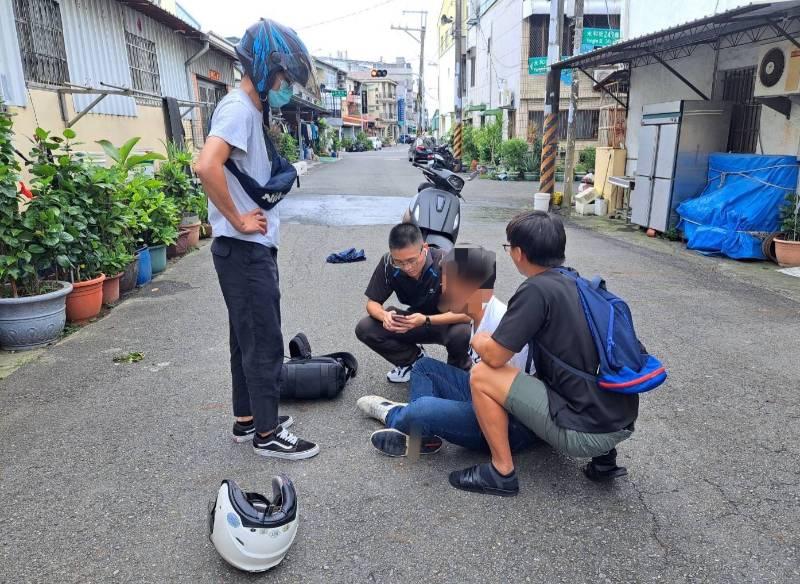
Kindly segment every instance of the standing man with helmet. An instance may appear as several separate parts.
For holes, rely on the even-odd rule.
[[[291,101],[294,83],[317,95],[318,91],[311,55],[294,31],[273,21],[262,19],[250,27],[235,49],[244,71],[241,85],[224,97],[214,112],[208,139],[198,158],[196,170],[209,197],[209,216],[214,236],[211,252],[229,317],[233,413],[233,440],[241,443],[251,441],[258,455],[294,460],[312,457],[320,451],[318,445],[298,438],[286,429],[294,422],[290,416],[278,416],[279,389],[284,350],[281,328],[280,297],[277,257],[280,219],[277,205],[292,185],[296,172],[277,152],[266,132],[269,108],[279,109]]]

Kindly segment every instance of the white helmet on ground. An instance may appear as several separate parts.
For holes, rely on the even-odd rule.
[[[210,538],[217,551],[228,563],[241,570],[252,572],[266,571],[280,563],[293,543],[298,528],[298,513],[295,489],[290,479],[285,475],[278,475],[272,479],[273,501],[257,493],[245,492],[232,480],[223,480],[210,513]]]

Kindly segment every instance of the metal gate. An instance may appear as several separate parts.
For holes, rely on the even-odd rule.
[[[722,89],[722,99],[733,102],[731,125],[728,143],[728,151],[738,153],[755,153],[759,136],[761,104],[755,102],[754,93],[756,66],[728,70],[723,72]]]

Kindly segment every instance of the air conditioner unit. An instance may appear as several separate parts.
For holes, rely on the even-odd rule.
[[[800,49],[790,42],[773,44],[763,47],[760,53],[756,75],[754,93],[754,97],[786,96],[800,94]]]
[[[500,95],[500,107],[510,108],[514,107],[514,91],[507,89],[503,89]]]
[[[600,83],[609,76],[617,71],[617,69],[596,69],[593,73],[593,77],[596,83]]]

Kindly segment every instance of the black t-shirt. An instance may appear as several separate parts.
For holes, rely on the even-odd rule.
[[[599,360],[574,281],[555,271],[549,270],[524,281],[509,302],[507,311],[493,335],[494,340],[515,353],[534,340],[533,360],[536,366],[536,374],[547,386],[551,417],[558,426],[582,432],[601,433],[619,431],[634,422],[638,414],[638,394],[627,395],[600,390],[596,384],[570,373],[552,362],[537,346],[541,344],[557,357],[573,367],[589,373],[597,372]]]
[[[423,271],[419,279],[414,279],[408,276],[401,270],[391,265],[391,255],[387,253],[380,260],[364,293],[370,299],[383,305],[394,292],[400,302],[408,306],[410,312],[431,315],[441,313],[438,306],[441,294],[441,274],[440,267],[443,251],[429,248]]]

